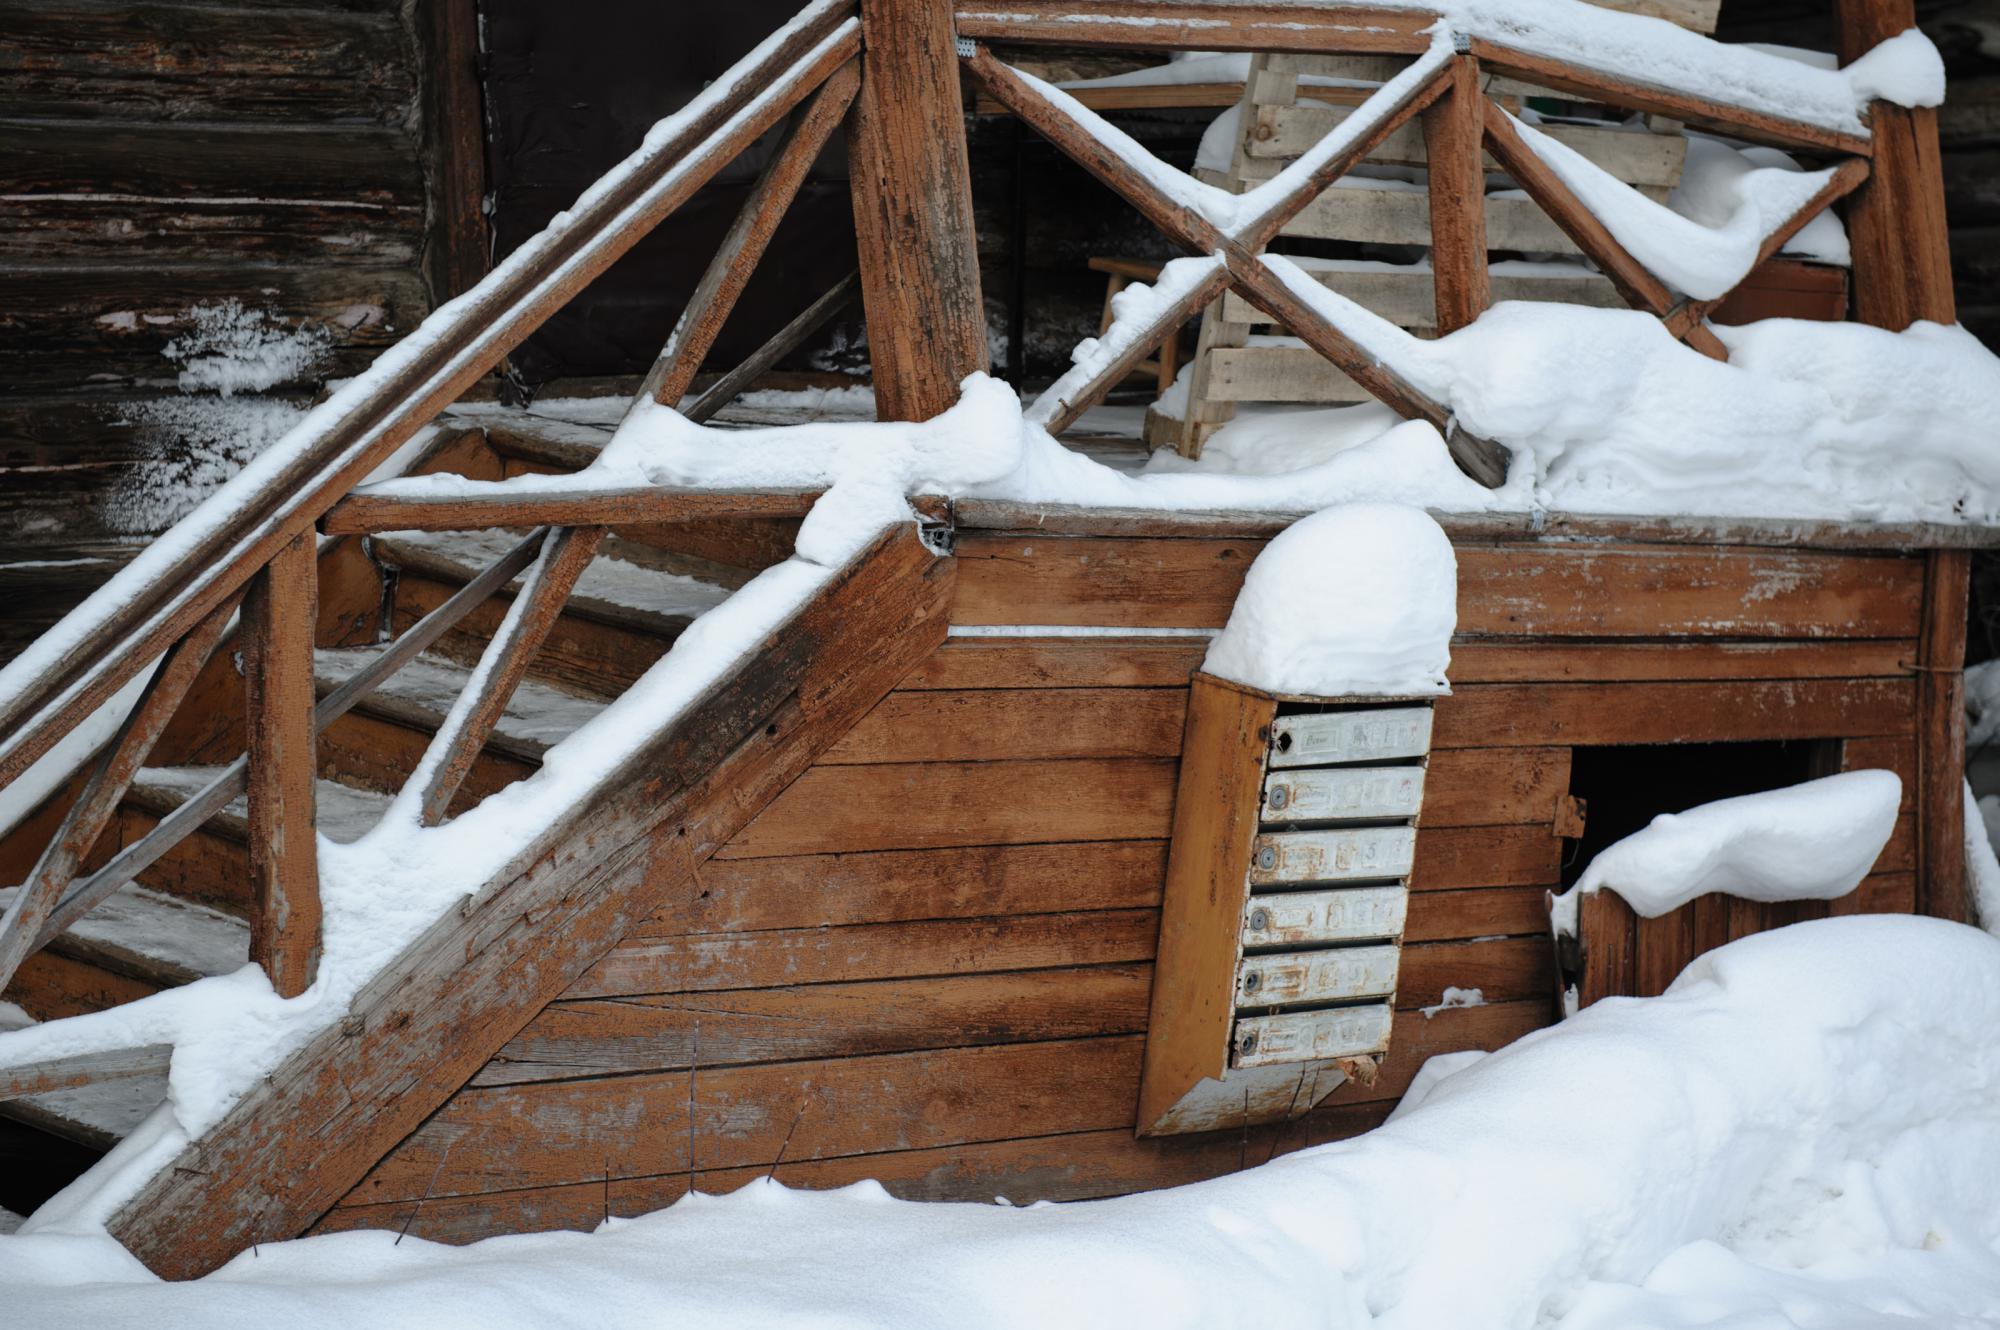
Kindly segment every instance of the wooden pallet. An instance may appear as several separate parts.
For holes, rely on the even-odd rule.
[[[1371,400],[1367,392],[1239,297],[1229,294],[1209,306],[1191,362],[1186,403],[1179,416],[1157,405],[1147,418],[1146,441],[1196,458],[1206,440],[1244,402],[1348,404]],[[1239,113],[1238,135],[1228,170],[1197,170],[1205,183],[1241,193],[1269,180],[1346,119],[1366,92],[1352,84],[1387,81],[1404,63],[1396,57],[1279,53],[1253,58]],[[1512,189],[1489,193],[1484,206],[1487,248],[1526,259],[1493,261],[1493,300],[1552,300],[1602,307],[1624,306],[1611,282],[1584,264],[1578,246],[1536,203]],[[1349,177],[1306,207],[1281,230],[1282,237],[1428,250],[1432,241],[1428,188],[1402,179]],[[1650,116],[1634,124],[1578,121],[1545,124],[1545,131],[1621,180],[1662,202],[1680,180],[1687,144],[1679,123]],[[1410,331],[1426,336],[1435,330],[1432,277],[1426,260],[1407,262],[1318,262],[1311,269],[1323,284]],[[1422,169],[1428,164],[1423,128],[1413,122],[1391,135],[1367,161],[1379,167]],[[1488,75],[1483,91],[1516,108],[1547,90]]]

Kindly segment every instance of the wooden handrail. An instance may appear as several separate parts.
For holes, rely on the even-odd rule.
[[[420,328],[305,419],[270,455],[282,460],[256,466],[183,523],[177,541],[156,546],[82,605],[0,677],[0,788],[11,781],[316,521],[321,515],[717,172],[859,52],[859,27],[852,0],[816,0],[793,23],[760,46],[587,193],[578,204],[466,294],[435,311]]]

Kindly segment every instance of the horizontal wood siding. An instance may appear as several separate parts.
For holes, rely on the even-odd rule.
[[[187,0],[12,0],[0,42],[0,458],[0,596],[11,564],[56,560],[63,566],[22,570],[32,594],[8,597],[0,660],[9,657],[125,562],[180,511],[173,494],[225,475],[252,404],[193,403],[216,421],[191,432],[170,344],[198,330],[197,310],[234,300],[278,330],[312,329],[326,340],[321,355],[262,396],[304,406],[327,377],[352,375],[421,320],[433,303],[423,275],[427,208],[419,82],[429,77],[415,48],[416,12],[391,0],[229,7]]]
[[[1389,1061],[1374,1086],[1349,1085],[1290,1127],[1141,1142],[1131,1136],[1188,691],[1205,639],[1145,636],[1152,627],[1219,627],[1258,541],[1068,537],[1025,539],[961,533],[957,622],[1129,628],[1131,636],[976,636],[948,640],[703,867],[697,891],[651,916],[528,1027],[320,1224],[321,1230],[388,1224],[455,1241],[521,1227],[576,1227],[770,1175],[797,1187],[879,1178],[896,1195],[925,1199],[1073,1199],[1183,1183],[1374,1126],[1431,1053],[1498,1046],[1553,1019],[1556,979],[1543,896],[1559,885],[1566,842],[1556,834],[1576,745],[1770,738],[1844,738],[1846,762],[1914,774],[1912,671],[1919,561],[1895,557],[1699,547],[1463,546],[1453,695],[1440,700],[1414,868]],[[1915,830],[1907,815],[1865,889],[1833,908],[1908,908]],[[1488,1006],[1423,1014],[1451,988],[1482,990]],[[1668,954],[1636,938],[1635,954]]]

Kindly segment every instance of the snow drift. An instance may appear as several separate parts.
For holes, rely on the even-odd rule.
[[[1385,504],[1351,504],[1323,510],[1284,529],[1252,562],[1223,632],[1212,642],[1203,666],[1207,673],[1275,693],[1329,697],[1367,695],[1427,695],[1445,692],[1450,640],[1456,625],[1456,560],[1451,543],[1436,521],[1419,509]]]
[[[1207,1183],[1108,1201],[1031,1207],[899,1203],[872,1183],[816,1195],[761,1183],[583,1234],[506,1236],[457,1250],[381,1232],[343,1234],[260,1248],[198,1283],[162,1286],[102,1238],[0,1237],[0,1285],[9,1288],[10,1325],[140,1328],[366,1324],[381,1327],[697,1324],[710,1326],[1197,1327],[1615,1327],[1830,1324],[2000,1315],[2000,954],[2000,941],[1967,927],[1908,916],[1827,919],[1747,938],[1700,959],[1660,999],[1614,999],[1433,1081],[1426,1095],[1379,1130]]]
[[[1897,774],[1882,769],[1846,772],[1785,788],[1720,800],[1655,818],[1648,826],[1606,848],[1591,861],[1574,887],[1553,902],[1550,911],[1559,931],[1575,935],[1577,898],[1607,888],[1616,892],[1642,917],[1656,919],[1708,893],[1723,892],[1754,901],[1834,900],[1855,889],[1876,862],[1893,831],[1901,804],[1902,784]]]

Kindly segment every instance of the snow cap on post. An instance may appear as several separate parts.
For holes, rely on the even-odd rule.
[[[1251,565],[1224,631],[1212,642],[1203,667],[1206,673],[1272,693],[1315,697],[1436,695],[1448,692],[1449,643],[1456,624],[1456,563],[1451,543],[1437,523],[1420,508],[1367,502],[1329,508],[1297,522],[1278,535]]]

